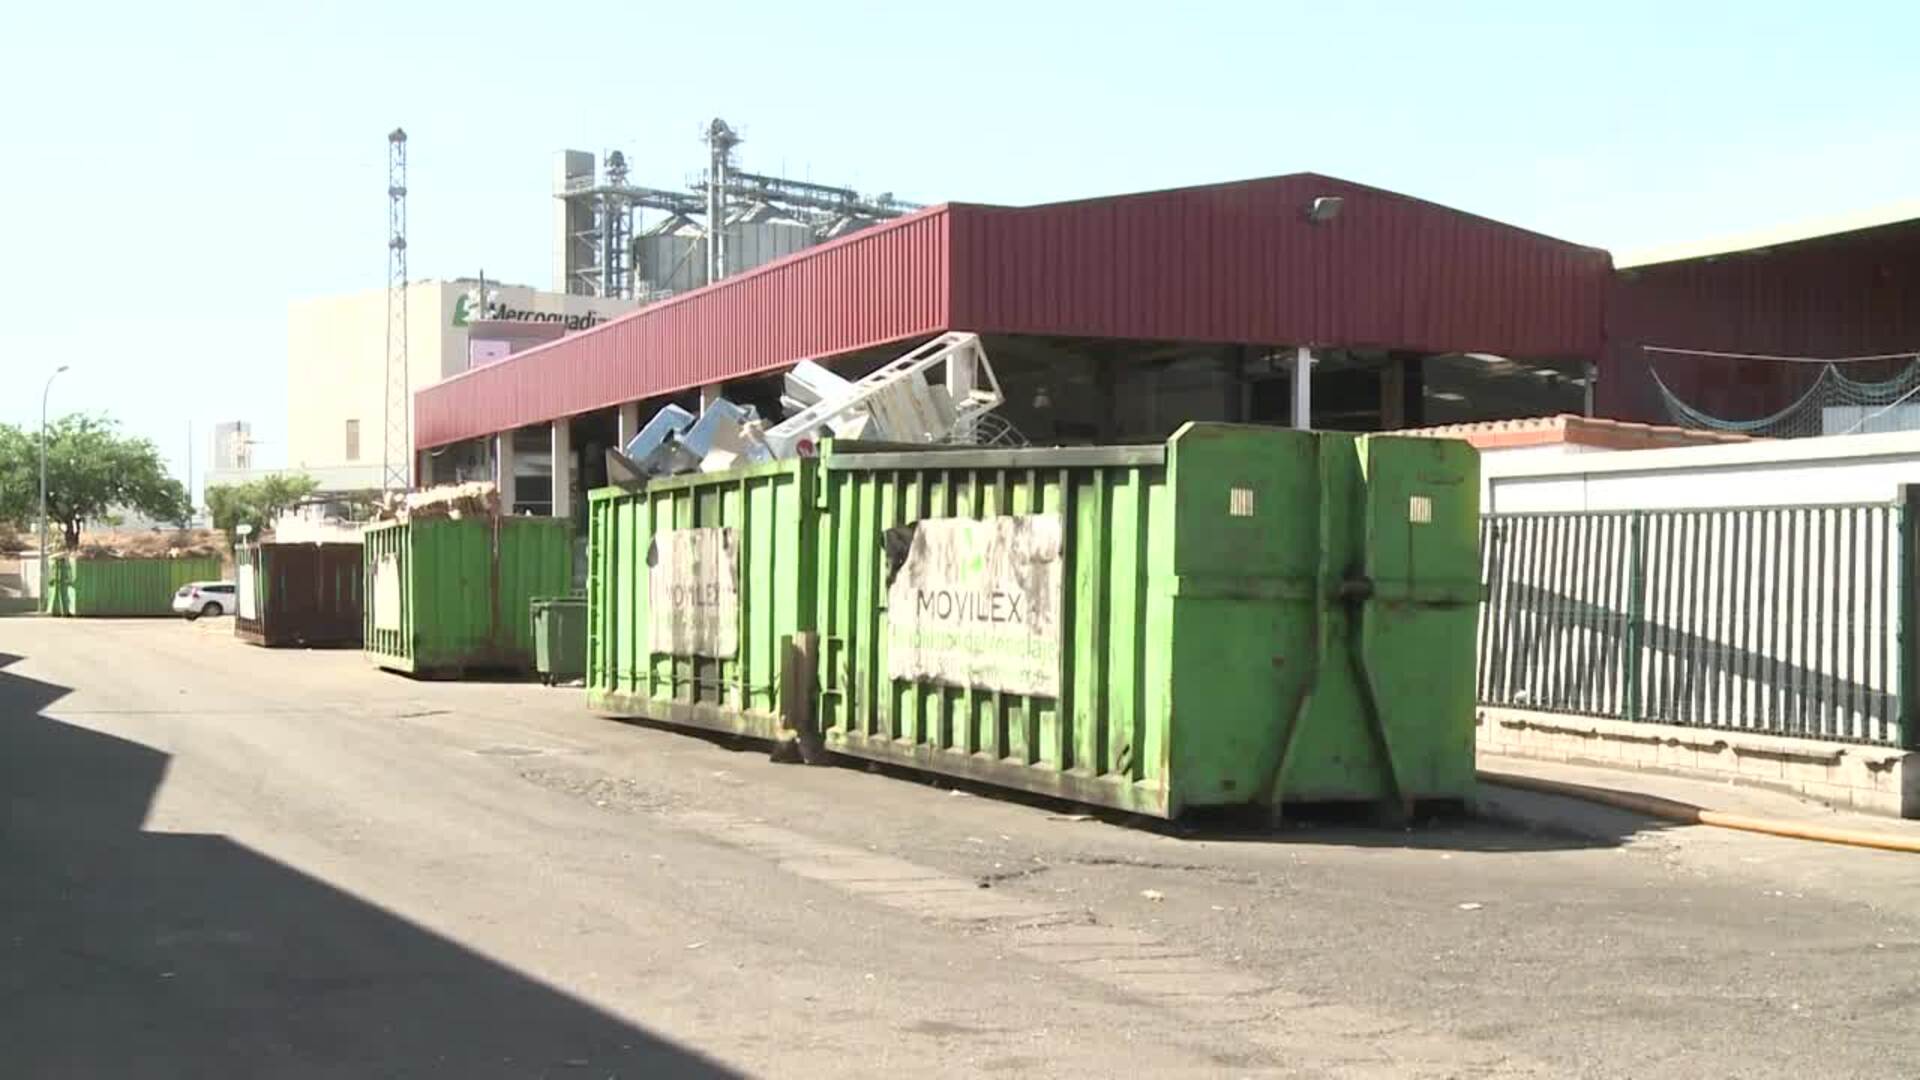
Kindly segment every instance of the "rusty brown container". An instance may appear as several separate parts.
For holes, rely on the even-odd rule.
[[[243,546],[236,554],[237,615],[234,629],[239,639],[262,646],[357,647],[362,643],[362,545],[355,543],[267,543]]]

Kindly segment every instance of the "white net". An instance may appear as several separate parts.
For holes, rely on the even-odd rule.
[[[989,412],[970,421],[971,431],[958,427],[945,441],[952,443],[996,447],[1021,448],[1029,445],[1028,439],[1014,425],[999,414]]]
[[[1668,415],[1678,426],[1778,438],[1920,430],[1920,357],[1913,357],[1897,375],[1880,381],[1857,380],[1845,374],[1840,365],[1876,361],[1883,363],[1900,357],[1875,357],[1849,361],[1817,362],[1818,375],[1796,401],[1769,415],[1745,420],[1716,416],[1683,400],[1661,377],[1658,368],[1650,363],[1649,369]],[[1743,357],[1743,362],[1782,362],[1808,366],[1810,361],[1775,357]]]

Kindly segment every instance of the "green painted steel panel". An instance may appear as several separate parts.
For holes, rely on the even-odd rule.
[[[781,736],[783,647],[792,634],[812,629],[815,613],[813,548],[818,534],[816,505],[817,461],[806,458],[723,473],[658,480],[642,490],[600,489],[589,494],[588,684],[590,708],[607,715],[645,717],[770,738]],[[737,584],[731,618],[737,628],[737,654],[728,658],[656,650],[651,639],[650,590],[655,540],[665,531],[728,528],[736,538]]]
[[[1283,760],[1273,786],[1273,801],[1465,799],[1473,792],[1474,638],[1479,596],[1477,540],[1478,456],[1465,442],[1416,438],[1322,434],[1321,443],[1320,610],[1317,633],[1299,652],[1316,676],[1282,745]]]
[[[820,553],[821,725],[827,746],[844,753],[1162,817],[1199,807],[1342,800],[1399,803],[1468,797],[1473,779],[1473,631],[1477,593],[1477,458],[1466,444],[1419,439],[1385,439],[1194,423],[1170,440],[1162,463],[1083,464],[1057,451],[1015,452],[969,468],[940,453],[895,457],[896,470],[826,464]],[[1061,694],[1047,699],[889,678],[884,532],[913,520],[1058,513],[1066,525]]]
[[[1466,797],[1473,792],[1478,618],[1482,592],[1479,552],[1479,463],[1477,451],[1463,441],[1370,435],[1359,443],[1366,477],[1364,572],[1373,588],[1361,611],[1360,651],[1391,751],[1398,785],[1412,797]]]
[[[885,459],[830,461],[824,476],[819,565],[820,620],[819,725],[828,747],[843,753],[1147,813],[1168,813],[1167,720],[1175,690],[1165,643],[1173,605],[1169,590],[1153,587],[1171,572],[1173,505],[1165,453],[1087,455],[1077,451],[1033,450],[979,454],[963,451],[889,455]],[[887,678],[885,532],[919,520],[1059,514],[1063,529],[1062,694],[1044,698]]]
[[[363,649],[377,666],[422,676],[456,676],[475,670],[532,671],[532,633],[526,616],[532,598],[566,593],[572,581],[572,533],[566,521],[537,517],[492,518],[423,518],[370,526],[363,532],[365,608]]]
[[[1163,817],[1198,807],[1339,800],[1399,804],[1470,796],[1473,776],[1474,630],[1478,602],[1477,457],[1466,443],[1190,423],[1163,447],[995,451],[827,449],[822,458],[726,475],[680,478],[638,492],[596,491],[591,512],[589,685],[594,708],[770,737],[780,736],[778,645],[784,636],[811,630],[819,635],[814,714],[825,745],[840,753]],[[1058,694],[979,689],[992,679],[893,675],[888,653],[888,588],[903,552],[888,556],[888,531],[928,520],[1058,516],[1061,566]],[[649,551],[664,528],[735,527],[741,535],[741,660],[712,662],[653,653],[646,645]]]
[[[178,588],[194,581],[222,581],[223,565],[217,557],[173,559],[94,559],[60,555],[51,560],[49,573],[52,578],[47,593],[48,611],[54,615],[84,617],[173,616],[171,602]]]

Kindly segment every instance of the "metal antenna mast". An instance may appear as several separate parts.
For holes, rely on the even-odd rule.
[[[408,363],[406,215],[406,133],[397,127],[389,137],[389,279],[386,357],[385,426],[383,489],[403,492],[411,487],[410,405]]]
[[[709,126],[706,136],[710,151],[710,166],[707,180],[708,284],[718,282],[729,273],[726,237],[726,219],[733,148],[743,141],[721,118],[715,118]]]

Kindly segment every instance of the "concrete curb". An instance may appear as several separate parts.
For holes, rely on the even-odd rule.
[[[1548,795],[1481,781],[1478,785],[1471,809],[1476,817],[1500,825],[1599,844],[1622,845],[1674,826],[1659,819],[1568,796]]]

